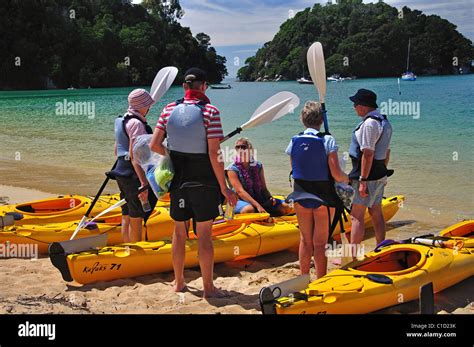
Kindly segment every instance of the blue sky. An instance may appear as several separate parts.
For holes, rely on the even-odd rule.
[[[244,64],[246,58],[253,55],[265,42],[270,41],[278,31],[280,26],[290,15],[316,3],[327,3],[327,0],[259,0],[255,1],[245,0],[180,0],[181,5],[185,12],[180,24],[190,27],[194,35],[202,31],[211,36],[211,44],[217,49],[218,53],[227,57],[229,77],[234,77],[239,67]],[[405,6],[422,11],[426,14],[436,14],[448,20],[458,26],[459,31],[474,42],[474,0],[384,0],[390,5],[399,8]],[[367,3],[375,1],[363,1]],[[135,3],[141,0],[134,0]]]

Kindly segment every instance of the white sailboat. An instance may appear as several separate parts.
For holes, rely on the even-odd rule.
[[[410,52],[410,48],[411,40],[409,39],[408,47],[407,62],[407,68],[405,73],[403,73],[401,79],[404,81],[416,81],[417,76],[413,73],[414,72],[409,71],[409,64]]]

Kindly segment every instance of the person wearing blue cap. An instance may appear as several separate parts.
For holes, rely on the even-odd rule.
[[[323,121],[323,109],[320,103],[313,101],[307,101],[300,114],[301,121],[306,129],[301,133],[293,137],[286,150],[291,159],[292,174],[294,181],[294,191],[288,196],[287,200],[294,203],[299,225],[300,235],[299,258],[301,274],[309,274],[311,259],[314,255],[314,260],[317,278],[324,276],[327,271],[327,258],[325,253],[330,231],[333,231],[343,212],[343,203],[338,196],[335,189],[334,181],[348,183],[348,177],[340,167],[337,153],[338,147],[334,138],[330,135],[319,131]],[[334,219],[331,226],[331,213],[332,208],[336,208]]]
[[[365,230],[364,217],[368,207],[375,233],[377,245],[385,239],[385,222],[383,216],[381,204],[387,179],[394,171],[387,168],[390,156],[390,142],[392,134],[392,127],[386,116],[378,112],[377,97],[373,91],[365,89],[359,89],[356,94],[350,97],[357,115],[362,120],[353,131],[349,153],[352,163],[352,171],[348,174],[355,194],[351,210],[352,225],[351,232],[351,244],[360,244],[364,238]],[[354,260],[357,255],[353,254]]]

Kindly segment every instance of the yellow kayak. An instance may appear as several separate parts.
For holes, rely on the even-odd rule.
[[[61,251],[51,253],[51,262],[61,271],[64,281],[75,281],[83,284],[138,276],[168,271],[172,270],[171,240],[167,239],[153,242],[141,242],[100,248],[93,251],[87,251],[68,254]],[[248,258],[280,251],[298,246],[300,235],[296,216],[277,217],[268,219],[268,214],[241,214],[235,216],[234,220],[224,222],[213,226],[213,239],[215,259],[216,263]],[[185,268],[198,267],[198,243],[192,231],[186,243],[186,255]],[[394,197],[384,200],[383,204],[384,214],[387,220],[393,217],[402,201],[402,197]],[[153,238],[153,232],[148,232]]]
[[[0,217],[8,214],[12,214],[16,215],[15,225],[38,225],[50,223],[57,223],[75,221],[80,220],[86,213],[94,197],[81,196],[79,195],[64,195],[51,198],[18,204],[13,204],[0,206]],[[119,194],[110,195],[101,195],[90,214],[92,218],[116,203],[120,200]],[[166,195],[157,202],[157,207],[169,207],[169,195]],[[112,212],[119,215],[121,211],[119,207]]]
[[[441,232],[439,237],[432,236],[411,239],[413,243],[401,244],[392,244],[366,254],[363,260],[350,263],[309,284],[307,289],[289,296],[276,299],[274,306],[276,313],[281,314],[361,314],[375,311],[405,302],[418,299],[420,286],[433,282],[434,292],[438,292],[474,275],[474,219],[456,224]]]
[[[86,213],[93,199],[92,197],[81,196],[77,195],[66,195],[19,204],[0,206],[0,217],[10,213],[23,218],[15,221],[15,225],[55,223],[80,220]],[[99,198],[92,211],[91,216],[95,216],[109,207],[118,202],[120,198],[118,194],[112,195],[103,195]],[[117,208],[117,213],[121,210]]]
[[[42,225],[25,225],[8,227],[0,231],[0,243],[19,244],[38,244],[38,254],[48,254],[48,248],[50,243],[69,240],[77,227],[79,221],[74,222],[54,223]],[[122,243],[121,228],[121,213],[111,213],[97,220],[81,230],[76,234],[75,239],[79,239],[102,234],[107,234],[107,245],[114,245]],[[155,241],[172,235],[174,227],[174,223],[169,214],[168,209],[160,207],[156,207],[142,231],[142,239]],[[236,215],[235,219],[224,223],[222,216],[216,219],[214,227],[217,233],[236,224],[246,223],[257,220],[268,219],[269,215],[265,213],[250,213],[248,214]]]
[[[0,243],[21,244],[37,244],[39,254],[47,254],[49,244],[53,242],[58,242],[69,240],[78,225],[79,221],[72,221],[74,222],[54,223],[42,225],[26,225],[7,227],[0,231]],[[86,228],[80,230],[75,238],[82,238],[107,233],[107,245],[116,245],[122,243],[121,230],[121,216],[120,212],[113,211],[99,219]],[[142,240],[155,241],[171,236],[173,232],[174,224],[167,209],[162,207],[157,207],[154,212],[150,217],[142,232]],[[383,209],[384,217],[386,221],[390,220],[398,210],[399,206],[403,200],[403,196],[397,196],[382,200]],[[262,219],[261,216],[265,216],[264,219],[268,218],[266,214],[250,213],[252,214],[235,215],[235,222],[225,224],[239,223],[243,221],[252,221]],[[344,223],[344,230],[350,232],[351,224],[349,217],[348,221]],[[365,219],[366,227],[371,226],[371,222],[370,217],[367,212]],[[290,222],[296,221],[296,215],[283,217]],[[340,231],[338,226],[333,234],[337,240]],[[222,217],[216,219],[215,224],[221,223]],[[161,204],[165,205],[166,201]]]

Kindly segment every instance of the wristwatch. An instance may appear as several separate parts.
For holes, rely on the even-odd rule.
[[[358,182],[359,181],[360,182],[367,181],[367,178],[363,177],[364,176],[359,176]]]

